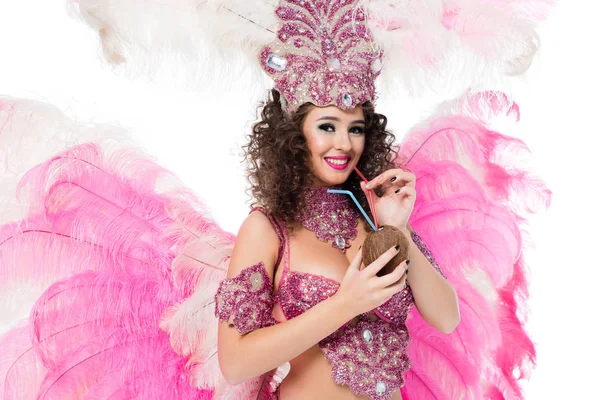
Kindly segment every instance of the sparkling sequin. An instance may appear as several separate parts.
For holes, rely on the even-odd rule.
[[[276,87],[287,101],[289,112],[293,112],[302,104],[309,102],[319,106],[335,105],[346,110],[364,102],[375,99],[374,81],[381,71],[372,66],[381,64],[382,52],[366,25],[366,16],[359,4],[359,0],[333,0],[327,3],[320,0],[280,0],[275,12],[282,23],[273,42],[262,49],[260,57],[262,66],[266,73],[274,79]],[[275,54],[284,57],[287,63],[282,69],[279,64],[268,63],[269,57]],[[341,93],[348,93],[350,100],[343,103]]]
[[[241,335],[257,329],[275,324],[272,312],[274,302],[272,295],[272,284],[262,262],[240,271],[236,277],[222,280],[215,295],[215,315],[220,319],[226,321],[235,327]]]
[[[410,286],[408,286],[393,296],[387,301],[373,311],[382,319],[387,322],[404,323],[413,304],[414,304],[414,300]],[[398,310],[405,310],[405,312],[398,312]]]
[[[338,291],[339,283],[324,277],[300,272],[296,271],[288,270],[281,279],[279,289],[275,297],[275,299],[279,304],[286,319],[294,318],[320,302],[330,297]]]
[[[416,232],[412,232],[412,239],[415,244],[436,270],[446,279],[446,276],[439,266],[436,260],[433,255],[420,236]]]
[[[305,205],[304,209],[295,217],[305,228],[314,232],[319,240],[327,242],[332,241],[332,246],[344,252],[350,245],[350,241],[356,237],[359,218],[358,212],[353,204],[351,204],[347,197],[342,195],[329,193],[327,191],[328,187],[313,187],[308,190],[304,197]]]

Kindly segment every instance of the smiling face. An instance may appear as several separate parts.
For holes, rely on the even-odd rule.
[[[313,185],[320,186],[326,186],[339,185],[345,182],[357,164],[364,150],[365,142],[365,125],[363,109],[359,106],[351,110],[342,110],[334,106],[326,107],[312,107],[306,116],[302,128],[309,152],[309,167],[312,173]]]

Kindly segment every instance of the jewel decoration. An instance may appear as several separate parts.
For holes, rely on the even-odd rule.
[[[349,107],[352,103],[352,97],[347,93],[343,93],[342,96],[342,103],[347,106]]]
[[[383,65],[381,59],[378,58],[373,61],[371,65],[371,69],[374,74],[378,74],[382,69]]]
[[[384,381],[378,381],[376,384],[376,394],[380,396],[384,395],[386,393],[387,387]]]
[[[327,64],[329,71],[334,72],[340,72],[341,70],[341,65],[339,59],[335,58],[331,58],[327,60]]]
[[[267,57],[267,61],[266,62],[269,67],[277,71],[283,71],[285,68],[287,64],[287,60],[284,58],[280,56],[273,54],[272,54]]]
[[[363,340],[368,344],[372,342],[373,340],[373,333],[368,329],[364,329],[362,333],[363,337]]]
[[[350,240],[356,238],[359,215],[353,204],[344,196],[327,192],[328,187],[313,187],[308,189],[304,197],[305,205],[296,218],[305,228],[314,232],[318,239],[325,242],[332,241],[332,246],[338,249],[344,253],[346,248],[350,247]]]
[[[367,17],[358,0],[280,0],[275,12],[282,23],[273,42],[262,49],[260,56],[261,67],[275,81],[275,85],[287,102],[289,112],[293,112],[303,104],[309,102],[318,106],[334,105],[343,109],[350,109],[367,101],[374,101],[375,97],[374,81],[381,71],[382,51],[375,42],[366,24]]]

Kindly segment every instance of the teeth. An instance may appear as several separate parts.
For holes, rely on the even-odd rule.
[[[332,159],[326,158],[327,161],[332,164],[339,165],[343,165],[347,164],[348,160],[348,159],[339,160],[335,159]]]

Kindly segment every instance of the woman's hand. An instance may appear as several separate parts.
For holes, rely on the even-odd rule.
[[[348,269],[335,296],[340,299],[345,309],[351,313],[351,318],[362,313],[370,311],[386,302],[395,294],[405,288],[406,276],[405,272],[407,268],[406,260],[397,266],[394,271],[381,277],[377,277],[376,273],[392,259],[398,252],[395,247],[391,247],[372,263],[361,270],[360,266],[362,262],[362,248],[357,252]]]
[[[392,225],[403,231],[407,230],[408,221],[413,210],[416,199],[416,192],[415,188],[416,178],[413,173],[399,169],[393,169],[386,171],[370,181],[367,186],[363,181],[360,186],[367,197],[368,191],[380,186],[384,191],[383,197],[373,196],[374,206],[379,225]]]

